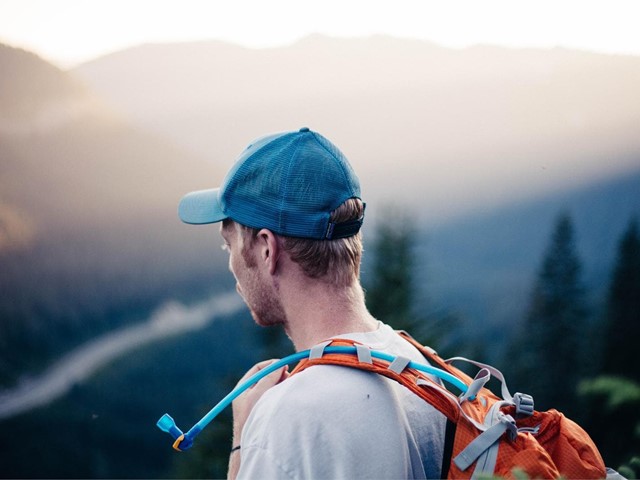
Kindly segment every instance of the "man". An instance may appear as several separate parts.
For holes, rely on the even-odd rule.
[[[349,338],[376,349],[424,363],[425,359],[416,349],[367,311],[359,276],[362,249],[360,229],[365,215],[358,178],[347,160],[336,146],[319,134],[306,129],[259,138],[245,150],[217,189],[192,192],[182,199],[178,213],[185,223],[200,224],[222,222],[221,233],[229,254],[229,268],[237,282],[237,288],[259,326],[282,325],[297,351],[305,350],[325,340],[337,337]],[[377,374],[335,366],[323,365],[310,368],[289,378],[285,369],[267,376],[233,403],[234,426],[228,478],[440,478],[446,420],[442,414],[402,386]],[[244,376],[243,380],[271,362],[258,363]]]

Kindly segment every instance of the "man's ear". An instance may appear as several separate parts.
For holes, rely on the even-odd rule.
[[[267,268],[270,274],[272,275],[276,272],[281,251],[281,249],[278,239],[274,233],[267,229],[261,229],[258,233],[258,238],[260,259]]]

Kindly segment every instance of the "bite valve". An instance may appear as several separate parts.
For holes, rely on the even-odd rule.
[[[176,424],[173,418],[168,414],[164,414],[158,421],[156,425],[163,431],[169,433],[173,437],[175,441],[173,445],[173,448],[178,451],[182,451],[190,448],[193,444],[193,439],[189,431],[186,436]]]

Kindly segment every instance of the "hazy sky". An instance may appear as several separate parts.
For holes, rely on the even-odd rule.
[[[604,52],[640,55],[640,0],[543,0],[527,1],[505,0],[319,0],[98,0],[0,0],[0,42],[28,49],[65,68],[100,55],[141,43],[220,39],[251,47],[269,47],[287,44],[314,32],[343,37],[368,35],[377,33],[430,40],[446,46],[461,47],[479,43],[519,46],[551,47],[556,45]]]

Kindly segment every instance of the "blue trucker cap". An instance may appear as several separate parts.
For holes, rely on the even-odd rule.
[[[224,179],[220,188],[192,192],[183,197],[178,208],[179,217],[183,222],[191,224],[208,224],[230,219],[248,227],[257,228],[266,228],[279,235],[322,240],[348,237],[358,233],[364,218],[340,223],[330,223],[330,213],[350,198],[360,198],[360,187],[358,178],[346,158],[339,149],[323,136],[304,127],[294,132],[279,133],[259,138],[245,149]]]

